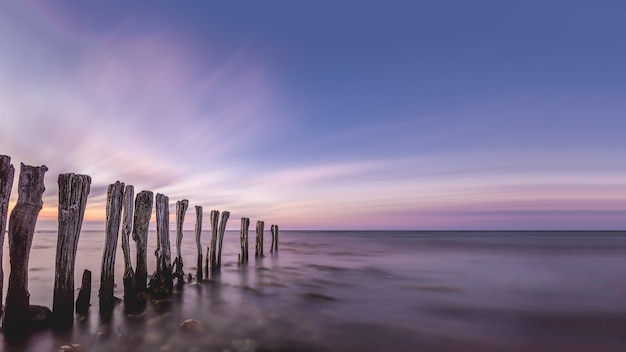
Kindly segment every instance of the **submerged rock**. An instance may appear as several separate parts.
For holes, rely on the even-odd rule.
[[[206,330],[206,324],[204,322],[194,319],[188,319],[186,320],[180,324],[180,327],[183,331],[191,333],[196,334],[204,333]]]

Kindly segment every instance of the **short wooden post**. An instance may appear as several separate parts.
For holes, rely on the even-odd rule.
[[[122,205],[124,193],[124,183],[118,181],[113,184],[109,185],[107,193],[106,218],[105,229],[105,245],[102,262],[99,295],[99,304],[101,312],[108,312],[114,307],[114,272],[116,251],[120,228]]]
[[[210,249],[210,269],[213,273],[217,268],[217,263],[216,250],[218,234],[218,229],[219,211],[212,209],[210,217],[212,233]]]
[[[131,185],[126,185],[124,192],[122,212],[123,213],[122,226],[122,247],[124,258],[124,262],[125,268],[123,277],[124,293],[124,300],[125,308],[128,310],[136,307],[137,303],[137,296],[135,280],[135,273],[132,267],[130,248],[130,235],[133,229],[134,192],[134,187]]]
[[[171,251],[169,237],[169,197],[159,193],[156,196],[156,212],[157,234],[157,249],[155,253],[157,257],[157,267],[150,283],[150,290],[153,295],[157,296],[167,296],[171,294],[173,290],[173,285],[171,255]]]
[[[3,249],[6,230],[6,223],[8,212],[8,206],[14,178],[14,167],[11,163],[11,157],[4,155],[0,155],[0,316],[2,315],[4,307],[3,304],[3,292],[4,274],[2,266],[3,260]]]
[[[153,204],[153,192],[149,191],[142,191],[136,195],[133,225],[133,231],[132,235],[136,245],[136,256],[137,256],[135,272],[135,288],[138,296],[142,296],[145,294],[147,286],[147,240],[149,224],[151,216]]]
[[[264,222],[259,220],[256,225],[256,240],[255,253],[255,257],[262,257],[264,256],[263,251],[263,238],[264,226]]]
[[[76,312],[79,314],[84,315],[88,313],[89,308],[90,304],[91,290],[91,270],[84,270],[82,277],[82,281],[77,300],[76,301]]]
[[[249,222],[249,218],[242,217],[241,219],[240,242],[241,252],[239,258],[240,258],[240,262],[243,263],[248,262],[248,238]]]
[[[26,333],[33,328],[33,317],[29,299],[30,295],[28,291],[28,266],[34,231],[38,215],[43,206],[42,194],[45,190],[44,183],[44,174],[49,169],[45,166],[38,167],[28,166],[21,163],[18,185],[18,200],[10,215],[9,228],[10,272],[3,325],[5,333],[14,334]]]
[[[221,268],[221,256],[222,252],[223,240],[225,232],[226,224],[228,220],[230,213],[229,211],[223,211],[219,227],[219,243],[217,261],[217,268]]]
[[[202,226],[203,210],[202,206],[195,206],[196,215],[195,236],[197,248],[197,267],[196,274],[198,283],[203,279],[203,273],[202,269],[203,259],[201,241]]]
[[[183,225],[186,211],[187,211],[189,201],[186,199],[182,199],[184,200],[177,201],[176,206],[177,219],[176,238],[176,244],[177,256],[175,260],[175,272],[174,276],[177,278],[177,282],[176,286],[178,290],[182,289],[184,282],[183,260],[182,256],[181,249],[183,234]]]
[[[58,175],[59,194],[58,215],[58,236],[56,254],[55,279],[53,297],[53,315],[56,326],[61,328],[71,326],[74,320],[74,281],[75,257],[85,211],[88,195],[90,191],[91,178],[86,175],[78,175],[71,173]]]

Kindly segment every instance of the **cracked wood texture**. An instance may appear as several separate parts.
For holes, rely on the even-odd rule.
[[[106,218],[105,231],[105,245],[102,262],[101,273],[101,281],[99,294],[100,312],[106,312],[112,310],[114,303],[114,271],[116,250],[120,227],[122,206],[124,191],[124,183],[117,181],[116,183],[109,185],[107,193]]]
[[[35,167],[22,164],[20,168],[20,174],[18,184],[18,200],[10,215],[8,235],[9,239],[10,271],[3,326],[6,333],[24,333],[32,329],[32,318],[28,288],[28,268],[29,258],[37,217],[43,205],[42,195],[45,190],[44,183],[44,174],[49,169],[45,166]]]
[[[249,222],[250,222],[249,218],[242,217],[241,219],[240,242],[241,251],[240,256],[240,263],[243,263],[248,262],[248,238]]]
[[[183,260],[181,250],[182,241],[183,237],[183,227],[185,215],[188,208],[189,201],[187,199],[183,199],[176,202],[176,216],[177,221],[176,234],[176,247],[177,255],[175,261],[175,276],[177,279],[177,289],[182,289],[184,281]]]
[[[11,157],[4,155],[0,155],[0,316],[2,315],[3,309],[3,286],[4,282],[3,261],[3,252],[6,229],[6,222],[8,214],[8,206],[14,178],[14,167],[11,163]]]
[[[137,194],[135,202],[135,206],[132,237],[136,245],[136,255],[137,257],[135,271],[135,288],[138,294],[142,294],[146,292],[147,288],[147,242],[149,226],[153,205],[153,192],[144,190]]]
[[[89,192],[90,192],[91,178],[86,175],[79,175],[71,173],[60,174],[58,178],[59,193],[58,216],[58,234],[56,254],[55,279],[53,297],[53,316],[58,327],[67,327],[72,325],[74,320],[74,284],[75,258]]]
[[[216,248],[217,244],[218,233],[218,229],[219,211],[215,210],[212,210],[210,216],[211,225],[212,233],[210,249],[210,270],[214,272],[217,268]]]
[[[171,253],[169,235],[169,197],[158,193],[155,200],[157,231],[157,249],[155,253],[157,257],[157,266],[155,274],[152,276],[149,289],[154,296],[160,297],[169,296],[173,290],[173,281],[172,272]]]
[[[256,225],[256,238],[255,253],[255,257],[263,257],[263,238],[264,226],[264,222],[259,220]]]
[[[217,258],[217,268],[221,268],[221,258],[223,242],[224,235],[227,222],[230,215],[230,211],[223,211],[219,227],[219,244]]]
[[[195,206],[196,218],[195,231],[195,235],[197,250],[197,267],[196,274],[198,283],[203,279],[203,273],[202,269],[203,259],[201,241],[202,226],[203,210],[202,206]]]
[[[126,185],[123,197],[122,214],[122,228],[121,232],[122,242],[122,247],[125,267],[123,276],[124,294],[124,303],[126,308],[130,308],[136,304],[137,298],[135,279],[135,274],[132,265],[130,247],[130,235],[133,229],[134,192],[134,187],[131,185]]]

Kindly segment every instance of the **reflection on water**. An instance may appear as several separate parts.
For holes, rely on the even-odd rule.
[[[87,351],[199,351],[208,350],[251,351],[417,351],[626,351],[626,233],[606,232],[300,232],[281,231],[280,253],[257,260],[252,256],[247,266],[238,266],[239,236],[237,232],[226,232],[221,272],[208,282],[188,284],[170,300],[151,302],[142,314],[125,315],[120,304],[109,321],[103,321],[97,311],[100,264],[104,240],[103,232],[83,231],[77,254],[75,282],[79,285],[83,269],[92,270],[92,308],[89,316],[77,318],[73,329],[64,333],[41,332],[20,343],[9,343],[0,336],[0,348],[9,351],[53,351],[66,344],[79,343]],[[31,304],[52,305],[56,233],[35,233],[29,272]],[[185,232],[183,253],[186,272],[195,273],[196,251],[193,232]],[[196,335],[180,329],[179,325],[188,318],[204,322],[204,332]],[[122,297],[123,257],[119,249],[116,264],[116,296]],[[148,254],[153,252],[157,234],[150,233]],[[8,279],[8,252],[5,248],[5,271]],[[149,273],[154,270],[155,260],[149,259]],[[203,233],[205,247],[211,235]]]

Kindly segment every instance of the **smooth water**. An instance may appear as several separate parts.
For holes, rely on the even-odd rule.
[[[83,268],[93,271],[92,306],[88,318],[77,317],[73,329],[65,333],[40,332],[21,342],[8,342],[0,334],[0,351],[54,351],[64,344],[77,343],[89,351],[422,351],[626,351],[626,232],[379,232],[281,231],[278,255],[269,253],[269,232],[265,236],[265,258],[254,259],[254,230],[250,234],[250,260],[247,266],[238,266],[239,233],[228,231],[225,236],[221,273],[209,282],[188,284],[169,301],[150,302],[143,314],[125,315],[122,304],[117,306],[111,322],[104,322],[99,318],[97,296],[104,239],[103,231],[82,231],[76,261],[76,286],[80,285]],[[56,232],[36,232],[31,253],[29,275],[31,304],[52,305]],[[182,246],[186,272],[195,273],[196,251],[193,231],[186,231]],[[179,328],[180,323],[190,318],[202,320],[208,328],[204,334],[191,334]],[[117,296],[122,297],[123,256],[118,247],[116,264]],[[150,232],[148,253],[153,253],[157,234]],[[8,279],[8,252],[5,247],[5,291]],[[203,235],[204,252],[211,235],[206,231]],[[154,270],[155,259],[149,255],[149,274]]]

